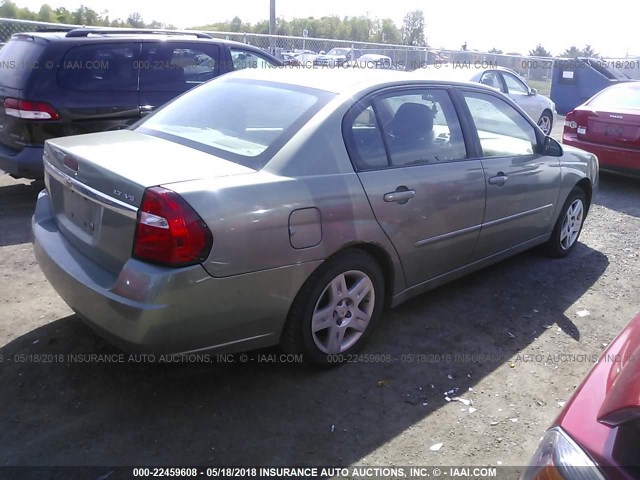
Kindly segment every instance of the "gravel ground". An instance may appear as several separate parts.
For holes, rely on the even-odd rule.
[[[5,176],[0,177],[0,399],[0,465],[91,465],[174,464],[311,465],[525,465],[539,439],[598,355],[640,308],[640,235],[640,181],[605,175],[577,248],[568,259],[551,260],[532,250],[443,287],[388,312],[363,353],[374,355],[330,371],[310,370],[297,364],[259,362],[278,351],[250,352],[248,362],[176,365],[85,363],[69,360],[68,354],[118,354],[77,319],[47,283],[34,260],[30,240],[30,217],[39,188]],[[43,362],[40,354],[52,354],[44,359],[63,358],[63,362]],[[473,401],[472,405],[444,398],[448,396]],[[437,452],[430,446],[443,443]]]

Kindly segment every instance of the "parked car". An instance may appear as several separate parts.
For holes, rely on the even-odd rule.
[[[302,66],[306,68],[311,68],[315,66],[315,62],[319,55],[314,53],[301,53],[296,56],[296,61],[298,66]]]
[[[282,52],[281,54],[284,65],[299,65],[299,61],[296,58],[298,54],[294,52]]]
[[[130,129],[47,140],[45,148],[45,190],[39,195],[33,220],[35,258],[51,284],[78,315],[101,334],[124,349],[160,352],[235,351],[281,344],[286,351],[303,353],[308,361],[324,364],[342,361],[365,343],[386,305],[395,306],[420,293],[539,244],[552,256],[565,256],[574,249],[599,179],[596,156],[560,144],[544,134],[526,114],[501,93],[481,85],[413,79],[402,71],[277,69],[237,72],[213,80],[177,98]]]
[[[233,70],[283,64],[279,60],[249,45],[212,38],[208,35],[196,32],[179,32],[175,34],[146,30],[80,28],[68,31],[23,33],[15,34],[0,52],[0,135],[0,169],[13,176],[37,179],[43,176],[42,158],[44,141],[49,138],[125,128],[167,101],[195,86],[217,76]]]
[[[640,82],[627,82],[616,84],[603,90],[566,115],[562,140],[565,145],[572,145],[594,153],[598,156],[602,169],[609,171],[640,177]]]
[[[348,48],[333,48],[324,54],[320,54],[315,60],[315,64],[319,66],[343,66],[346,62],[358,59],[362,54],[360,50]]]
[[[394,68],[392,59],[388,56],[376,54],[364,54],[357,59],[346,63],[345,66],[356,68],[383,69],[390,69]]]
[[[529,115],[538,125],[547,136],[551,133],[556,113],[555,105],[548,97],[538,94],[536,89],[529,87],[525,79],[518,75],[515,71],[501,67],[486,68],[469,63],[459,64],[454,63],[427,67],[416,70],[415,74],[421,76],[436,76],[444,78],[448,77],[456,79],[482,83],[498,90],[509,97]]]
[[[521,480],[571,479],[598,480],[630,480],[640,478],[640,460],[637,455],[640,436],[640,313],[627,326],[607,348],[585,379],[581,383],[542,439],[527,468],[521,476]]]

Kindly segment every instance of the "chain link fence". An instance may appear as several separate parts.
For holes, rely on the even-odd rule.
[[[308,51],[310,55],[329,52],[332,48],[346,48],[356,50],[358,54],[377,54],[389,57],[393,65],[400,69],[412,70],[437,63],[451,63],[463,67],[486,67],[499,66],[512,69],[528,80],[532,87],[536,88],[541,94],[548,95],[550,90],[552,69],[554,58],[492,54],[473,51],[439,50],[403,45],[383,44],[298,36],[275,36],[263,34],[211,31],[207,31],[212,37],[230,40],[252,45],[280,56],[286,52],[301,52]],[[33,31],[60,30],[83,27],[78,25],[73,25],[0,18],[0,43],[5,43],[14,33]],[[630,62],[620,59],[622,67],[618,70],[632,78],[640,78],[640,69],[632,68],[640,63]],[[606,59],[614,62],[618,59]]]

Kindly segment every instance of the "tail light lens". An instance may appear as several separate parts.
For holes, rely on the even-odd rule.
[[[5,98],[3,104],[6,115],[24,119],[35,120],[57,120],[61,117],[54,107],[44,102],[37,102],[26,100],[21,100],[13,98]]]
[[[566,114],[564,125],[564,133],[567,133],[576,134],[577,130],[577,123],[575,119],[575,113],[572,111]]]
[[[145,190],[137,218],[137,223],[133,251],[133,256],[141,260],[166,266],[177,267],[192,265],[203,262],[209,255],[213,241],[212,234],[203,220],[187,202],[175,192],[161,187],[152,187]]]

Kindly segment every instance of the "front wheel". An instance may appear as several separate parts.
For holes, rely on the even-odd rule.
[[[550,135],[552,130],[553,124],[553,118],[551,114],[547,111],[542,113],[542,114],[538,122],[538,125],[541,129],[545,135]]]
[[[307,362],[318,365],[327,365],[338,364],[347,359],[349,355],[359,350],[371,333],[381,313],[384,303],[384,279],[381,269],[372,257],[359,249],[348,249],[327,260],[304,284],[293,303],[286,322],[281,341],[282,348],[289,353],[302,353]]]
[[[551,237],[545,246],[545,252],[549,255],[557,258],[567,256],[575,246],[582,229],[588,206],[585,193],[581,188],[575,187],[570,194],[565,203],[562,209],[553,231]]]

